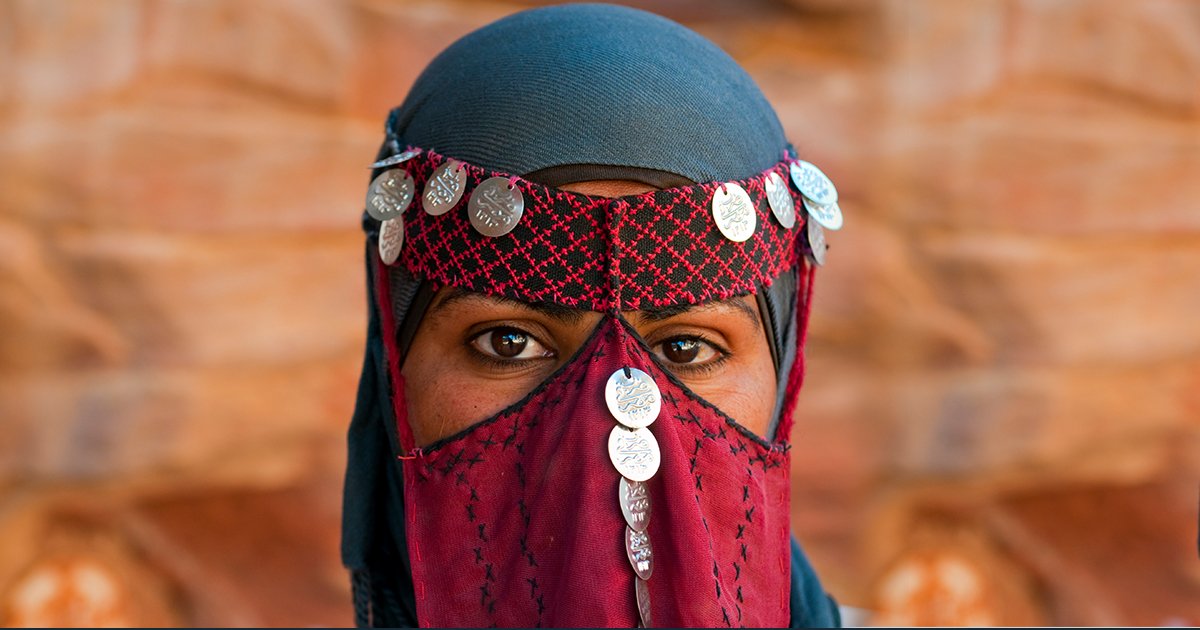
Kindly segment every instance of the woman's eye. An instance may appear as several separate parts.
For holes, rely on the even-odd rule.
[[[675,338],[662,342],[659,346],[657,353],[659,357],[672,364],[695,364],[706,363],[716,358],[719,354],[714,347],[700,339],[692,338]]]
[[[510,328],[500,328],[487,331],[479,335],[472,341],[472,345],[478,350],[487,355],[504,359],[530,359],[551,356],[550,352],[539,342],[531,336],[519,330]]]

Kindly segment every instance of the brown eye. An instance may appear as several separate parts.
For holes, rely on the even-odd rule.
[[[491,333],[491,347],[498,356],[506,358],[512,358],[521,354],[524,350],[528,343],[528,337],[519,331],[511,330],[498,330]]]
[[[473,347],[484,354],[501,359],[522,360],[554,356],[549,350],[533,336],[514,328],[497,328],[481,333],[470,342]]]
[[[702,347],[701,341],[693,339],[676,339],[662,343],[662,354],[670,363],[679,363],[684,364],[693,362],[699,354]]]

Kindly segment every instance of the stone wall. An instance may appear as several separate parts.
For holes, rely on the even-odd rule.
[[[865,606],[874,564],[895,551],[870,551],[879,513],[909,489],[935,487],[972,498],[1084,485],[1124,486],[1189,476],[1200,418],[1200,4],[1183,0],[810,0],[645,1],[633,4],[685,22],[727,49],[759,82],[803,156],[821,166],[840,187],[847,225],[830,236],[829,264],[818,275],[808,379],[794,436],[794,526],[836,595]],[[315,483],[334,506],[343,432],[351,410],[366,325],[359,210],[384,117],[432,57],[461,34],[534,3],[457,1],[7,0],[0,3],[0,381],[0,518],[31,488],[99,488],[120,497],[174,497],[199,489],[283,488]]]

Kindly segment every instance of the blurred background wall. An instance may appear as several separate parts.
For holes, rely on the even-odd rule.
[[[721,45],[757,79],[802,155],[829,173],[842,193],[846,227],[830,235],[829,263],[818,275],[808,378],[793,439],[793,526],[830,591],[843,603],[875,611],[875,623],[1200,624],[1200,566],[1196,546],[1200,453],[1200,3],[1184,0],[645,0],[628,3],[683,22]],[[349,587],[336,555],[344,433],[352,408],[366,322],[359,213],[384,117],[431,58],[463,33],[538,2],[452,1],[0,0],[0,623],[349,625]]]

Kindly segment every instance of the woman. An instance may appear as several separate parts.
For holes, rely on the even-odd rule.
[[[574,5],[521,12],[465,36],[436,58],[389,117],[364,216],[372,318],[350,443],[344,510],[343,561],[351,569],[359,625],[602,626],[837,625],[837,612],[789,534],[788,431],[803,370],[802,354],[813,259],[824,257],[824,244],[804,209],[841,219],[832,185],[811,165],[798,161],[772,109],[747,74],[713,44],[673,22],[640,11],[603,5]]]

